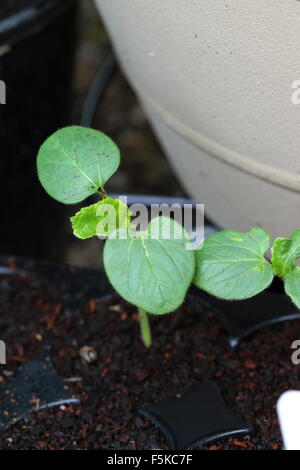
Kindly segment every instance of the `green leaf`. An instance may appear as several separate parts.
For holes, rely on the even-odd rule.
[[[298,267],[297,267],[287,275],[284,282],[286,294],[289,296],[297,307],[300,308],[300,268]]]
[[[264,230],[258,227],[253,227],[249,233],[242,233],[235,231],[225,231],[219,232],[209,237],[204,243],[202,248],[196,252],[196,271],[194,279],[194,283],[200,288],[217,297],[230,300],[237,300],[249,298],[264,290],[272,282],[273,276],[272,268],[264,257],[264,254],[268,248],[270,243],[269,234]]]
[[[175,221],[166,217],[158,217],[153,219],[144,232],[135,232],[129,229],[116,231],[106,242],[104,250],[104,266],[109,279],[112,285],[121,296],[129,302],[149,313],[156,314],[163,314],[173,311],[181,305],[193,278],[195,264],[194,251],[187,250],[188,237],[183,227]]]
[[[284,279],[289,273],[293,271],[295,267],[295,263],[296,259],[300,257],[300,230],[296,230],[291,234],[290,238],[277,238],[274,242],[272,248],[272,265],[274,273],[278,276]]]
[[[289,238],[277,238],[274,242],[272,249],[272,265],[274,273],[278,276],[284,279],[285,290],[297,307],[300,308],[300,268],[296,265],[296,261],[300,256],[300,230],[295,230]]]
[[[70,126],[59,130],[52,135],[44,142],[39,151],[37,159],[37,168],[40,181],[47,193],[55,199],[66,204],[78,203],[98,191],[115,172],[119,166],[120,158],[120,154],[118,148],[110,138],[98,131],[78,126]]]
[[[71,218],[72,227],[74,233],[78,238],[83,239],[95,236],[102,237],[106,237],[108,236],[117,229],[122,228],[127,228],[130,223],[130,213],[127,205],[118,199],[107,198],[97,203],[83,208],[76,215]]]

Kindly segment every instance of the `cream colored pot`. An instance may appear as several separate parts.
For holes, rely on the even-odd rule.
[[[247,230],[253,225],[262,225],[275,235],[286,235],[293,229],[300,228],[300,106],[296,80],[300,80],[300,2],[291,0],[95,0],[110,34],[120,61],[130,81],[140,98],[154,129],[188,193],[198,201],[206,204],[206,214],[222,227]]]

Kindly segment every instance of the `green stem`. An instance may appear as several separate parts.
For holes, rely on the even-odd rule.
[[[151,329],[147,312],[141,308],[138,308],[140,326],[142,339],[145,346],[148,348],[152,345]]]
[[[102,200],[108,198],[107,194],[104,188],[102,187],[98,189],[98,193],[100,197]]]

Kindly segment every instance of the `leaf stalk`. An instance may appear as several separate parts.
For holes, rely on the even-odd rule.
[[[152,340],[151,329],[147,312],[141,308],[138,308],[139,318],[141,333],[142,340],[146,348],[149,348],[152,344]]]
[[[99,197],[100,195],[101,200],[109,198],[108,197],[108,196],[104,188],[102,187],[98,189],[98,192],[97,190]]]

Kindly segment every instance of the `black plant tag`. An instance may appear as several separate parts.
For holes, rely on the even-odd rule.
[[[62,404],[78,403],[80,401],[66,387],[62,381],[56,374],[49,357],[41,357],[20,366],[14,378],[8,381],[0,390],[2,401],[0,401],[0,428],[4,429],[20,420],[33,411]]]
[[[228,436],[239,434],[250,434],[252,430],[245,421],[227,407],[222,396],[214,383],[209,382],[203,385],[197,390],[181,398],[172,400],[165,403],[146,406],[139,409],[137,413],[149,417],[152,423],[158,426],[158,427],[165,437],[170,450],[176,450],[191,449],[205,444],[213,440],[219,439]]]
[[[231,347],[235,348],[241,341],[251,334],[266,326],[300,318],[300,312],[287,295],[277,292],[265,291],[249,299],[234,302],[225,300],[218,299],[198,289],[192,291],[200,297],[202,301],[210,305],[218,314],[222,323],[228,334]]]

